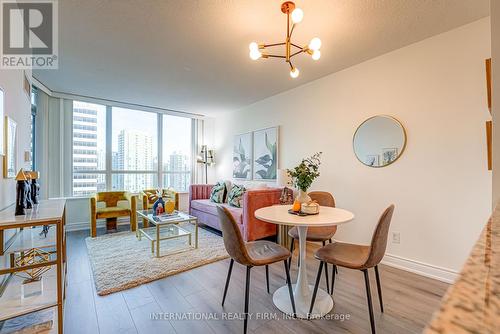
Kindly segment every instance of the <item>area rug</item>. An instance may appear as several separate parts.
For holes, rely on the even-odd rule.
[[[141,241],[137,239],[134,232],[123,232],[108,234],[94,238],[86,237],[86,243],[96,288],[98,295],[105,295],[124,290],[204,265],[224,259],[229,257],[225,249],[222,237],[199,227],[198,232],[199,238],[198,249],[189,248],[187,237],[160,241],[162,257],[158,258],[151,253],[151,244],[149,240],[143,237]],[[192,232],[193,244],[194,246],[194,226],[190,222],[180,225],[185,229]]]

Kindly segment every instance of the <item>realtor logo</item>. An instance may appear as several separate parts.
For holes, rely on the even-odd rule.
[[[58,66],[58,52],[57,1],[53,0],[39,0],[25,1],[1,0],[1,57],[0,68],[7,69],[56,69]]]

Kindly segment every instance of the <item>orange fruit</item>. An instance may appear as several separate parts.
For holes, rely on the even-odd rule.
[[[301,203],[296,199],[293,204],[292,210],[296,212],[299,212],[301,209]]]

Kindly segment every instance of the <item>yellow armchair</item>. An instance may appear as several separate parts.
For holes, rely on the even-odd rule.
[[[91,236],[96,238],[96,223],[97,219],[106,219],[107,230],[116,229],[117,218],[126,216],[130,217],[130,227],[132,231],[135,231],[137,227],[137,216],[136,212],[137,204],[137,198],[136,196],[124,191],[115,191],[111,192],[99,192],[90,198],[90,212]],[[130,207],[121,206],[118,202],[121,201],[127,201]],[[105,207],[98,207],[97,203],[104,202]]]
[[[157,199],[157,193],[158,189],[147,189],[142,191],[140,195],[142,198],[142,208],[145,210],[152,209],[154,204]],[[169,189],[161,189],[164,199],[168,199],[174,201],[175,205],[175,210],[179,210],[179,194],[173,190]],[[149,225],[147,219],[143,219],[143,227],[148,227]]]

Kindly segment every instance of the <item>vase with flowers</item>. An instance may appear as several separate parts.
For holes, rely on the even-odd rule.
[[[318,152],[308,158],[303,159],[300,164],[292,169],[287,169],[287,173],[292,179],[293,184],[298,191],[298,194],[295,200],[301,203],[307,203],[311,201],[311,198],[307,195],[307,191],[310,187],[315,179],[320,176],[319,169],[322,160],[320,160],[322,152]]]

